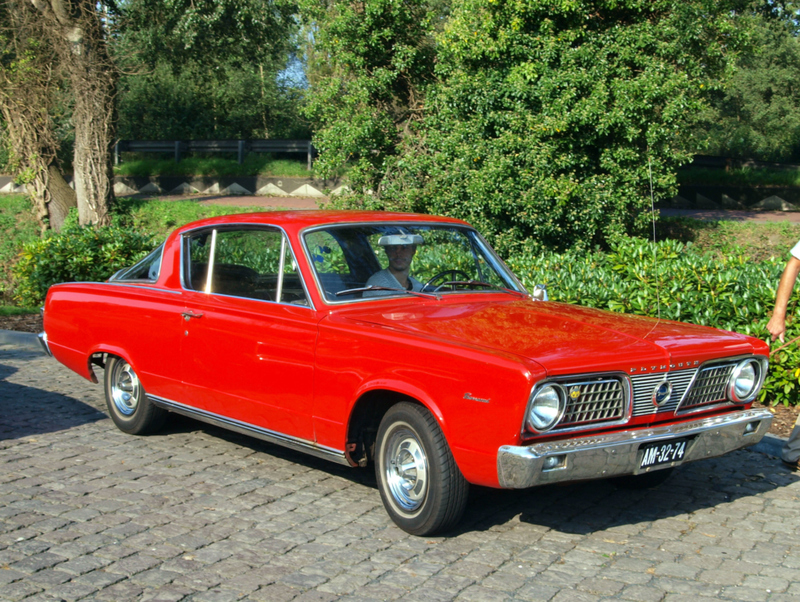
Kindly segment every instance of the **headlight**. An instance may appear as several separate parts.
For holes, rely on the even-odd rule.
[[[559,421],[563,414],[565,406],[565,393],[563,387],[555,384],[547,384],[534,393],[531,400],[528,411],[527,424],[529,428],[538,432],[543,432],[549,430]]]
[[[752,400],[757,392],[761,380],[762,368],[760,363],[754,359],[748,359],[737,364],[730,377],[728,383],[728,398],[735,403],[745,403]]]

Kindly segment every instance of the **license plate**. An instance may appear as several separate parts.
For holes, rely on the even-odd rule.
[[[678,461],[681,461],[684,457],[689,439],[685,438],[681,439],[673,439],[648,445],[642,448],[642,455],[640,464],[640,468],[648,468]]]

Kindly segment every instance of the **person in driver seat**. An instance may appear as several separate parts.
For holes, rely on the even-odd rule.
[[[410,267],[418,245],[423,244],[424,240],[420,235],[406,233],[381,236],[377,244],[384,248],[389,262],[388,267],[377,272],[368,279],[366,286],[378,286],[396,289],[401,289],[420,292],[424,286],[410,275]],[[388,295],[393,291],[377,290],[375,291],[365,291],[364,297]]]

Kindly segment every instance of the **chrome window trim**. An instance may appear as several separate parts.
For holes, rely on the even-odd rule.
[[[155,248],[144,257],[128,268],[124,268],[118,271],[109,278],[106,282],[140,282],[153,283],[157,282],[160,276],[163,262],[164,250],[166,245],[166,241],[163,241]],[[158,265],[158,276],[154,279],[148,278],[124,279],[124,275],[132,271],[144,262],[151,258],[156,252],[159,252]]]
[[[504,272],[511,277],[512,282],[518,286],[520,294],[529,295],[529,293],[514,274],[475,228],[466,224],[435,221],[390,221],[372,221],[336,222],[311,226],[304,228],[298,232],[300,244],[312,273],[318,291],[323,304],[336,306],[362,302],[396,300],[406,298],[405,294],[393,295],[389,294],[380,296],[333,301],[327,299],[309,250],[307,244],[306,235],[320,230],[367,226],[426,226],[456,228],[473,232],[487,256],[498,263],[494,268],[501,267],[496,271]],[[504,291],[492,290],[484,290],[480,293],[509,294]],[[466,291],[456,291],[461,294]]]
[[[148,398],[157,406],[167,410],[193,418],[233,431],[302,452],[347,466],[351,466],[347,459],[344,451],[321,445],[313,441],[291,436],[255,425],[203,410],[164,398],[148,394]]]
[[[632,385],[626,373],[619,371],[612,371],[608,372],[584,373],[547,378],[536,383],[532,388],[527,401],[523,418],[521,436],[523,440],[529,439],[533,436],[556,435],[617,426],[628,423],[631,419],[633,406],[632,401]],[[589,424],[564,428],[560,428],[558,423],[545,432],[533,431],[527,427],[527,419],[534,394],[537,390],[550,383],[558,384],[567,389],[565,383],[576,384],[586,383],[598,378],[621,380],[623,398],[623,416],[619,419],[607,422],[593,422]],[[566,406],[559,420],[561,420],[566,412]]]
[[[138,290],[147,290],[172,294],[181,295],[182,291],[169,288],[162,288],[153,286],[149,286],[146,284],[152,284],[152,281],[127,281],[121,282],[116,281],[110,282],[103,283],[118,287],[125,287],[134,288]],[[143,284],[136,284],[140,282]]]
[[[236,222],[223,224],[207,225],[186,230],[180,233],[180,248],[179,252],[180,272],[180,284],[182,291],[214,295],[220,297],[239,299],[245,299],[251,301],[280,305],[290,307],[300,307],[315,310],[313,301],[309,294],[308,287],[301,270],[287,233],[284,228],[278,225],[247,222]],[[231,228],[244,227],[248,229],[259,229],[274,230],[280,232],[292,256],[292,259],[297,267],[298,277],[306,297],[307,304],[303,304],[273,301],[211,292],[207,293],[186,286],[186,243],[186,238],[192,234],[203,231],[215,231],[219,229],[227,230]]]

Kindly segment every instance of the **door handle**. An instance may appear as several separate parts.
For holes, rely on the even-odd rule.
[[[204,315],[201,311],[196,313],[190,310],[188,311],[182,312],[181,315],[186,319],[184,320],[188,321],[192,318],[200,318]]]

